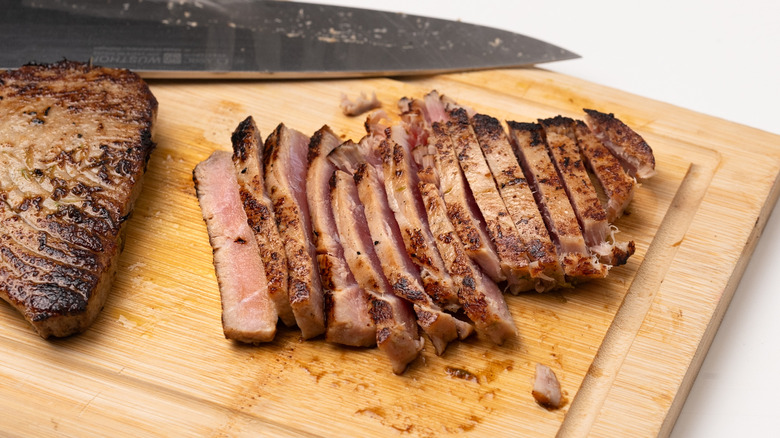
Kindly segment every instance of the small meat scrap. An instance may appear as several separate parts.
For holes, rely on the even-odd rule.
[[[349,98],[346,94],[342,93],[341,98],[340,107],[345,115],[350,116],[357,116],[377,108],[381,107],[381,103],[378,99],[374,91],[369,99],[365,92],[361,92],[359,96],[354,101],[349,99]]]
[[[554,372],[548,366],[541,364],[537,364],[535,370],[535,376],[532,394],[537,403],[544,408],[553,410],[561,408],[564,403],[564,399],[561,390],[560,384]]]
[[[286,326],[293,327],[296,323],[288,297],[288,276],[287,261],[284,245],[278,231],[272,203],[266,192],[262,164],[262,144],[259,132],[253,118],[250,116],[241,122],[231,136],[233,151],[233,158],[240,194],[249,225],[253,230],[264,266],[269,294],[275,304],[278,315]]]
[[[577,120],[575,130],[576,136],[580,151],[585,159],[585,163],[599,183],[607,199],[606,205],[607,221],[611,223],[621,216],[633,198],[636,184],[634,179],[626,174],[619,161],[590,130],[585,122]]]
[[[288,295],[295,318],[304,338],[309,339],[325,332],[325,323],[322,286],[316,261],[316,252],[313,241],[311,222],[306,191],[307,160],[309,139],[301,133],[280,124],[266,140],[263,155],[266,187],[273,204],[278,228],[284,243],[288,262],[289,277],[288,281],[289,289]]]
[[[615,154],[629,174],[641,181],[652,177],[655,173],[655,159],[652,149],[639,134],[618,119],[611,113],[607,114],[591,109],[583,109],[587,115],[586,120],[592,131],[602,142],[608,148]]]
[[[248,343],[270,342],[275,335],[278,316],[275,305],[269,295],[262,261],[253,230],[249,227],[239,192],[233,164],[230,153],[226,151],[216,151],[206,160],[197,165],[193,172],[193,176],[198,198],[213,250],[213,259],[221,297],[223,330],[226,338]]]

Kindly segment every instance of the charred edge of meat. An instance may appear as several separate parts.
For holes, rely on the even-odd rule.
[[[269,165],[277,160],[278,150],[279,149],[282,132],[286,128],[283,123],[280,123],[271,134],[267,137],[263,147],[263,168],[267,169]]]
[[[582,109],[586,114],[599,124],[606,126],[615,131],[613,132],[622,139],[626,139],[631,141],[632,148],[636,148],[638,152],[642,153],[642,158],[647,160],[645,164],[649,165],[651,169],[655,169],[655,159],[652,148],[649,145],[639,134],[619,119],[615,117],[613,113],[604,113],[591,109]]]
[[[503,129],[499,120],[491,116],[483,114],[476,114],[472,119],[472,125],[475,131],[479,132],[483,136],[487,137],[492,140],[500,140]],[[480,143],[481,147],[489,149],[490,145]]]
[[[309,165],[319,156],[321,155],[321,151],[323,138],[327,132],[332,132],[328,125],[323,125],[323,127],[316,131],[312,136],[309,143],[309,147],[307,155],[307,161]]]
[[[242,163],[248,159],[247,152],[247,146],[253,144],[261,144],[259,131],[256,126],[252,116],[249,116],[241,122],[234,131],[231,136],[231,140],[233,147],[233,157],[239,159]]]
[[[540,124],[544,127],[560,127],[568,129],[572,127],[575,122],[574,119],[564,116],[558,115],[552,118],[542,119],[538,119],[539,124]]]

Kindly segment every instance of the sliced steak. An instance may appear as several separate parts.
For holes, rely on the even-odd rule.
[[[410,149],[397,143],[391,138],[386,138],[379,144],[377,151],[382,160],[382,168],[384,175],[385,190],[388,196],[388,202],[398,224],[407,253],[419,270],[424,289],[437,305],[448,311],[457,311],[460,307],[456,289],[440,255],[430,229],[424,205],[419,191],[416,165],[411,158]]]
[[[430,142],[440,185],[440,189],[443,194],[448,216],[464,245],[464,250],[484,271],[488,276],[496,282],[506,281],[506,276],[502,270],[498,256],[486,230],[485,223],[478,208],[455,155],[453,145],[445,125],[439,122],[434,122],[432,126]]]
[[[587,122],[593,132],[612,152],[621,162],[630,175],[640,180],[648,179],[655,174],[655,159],[652,149],[639,134],[615,117],[612,113],[607,114],[591,109],[585,109]]]
[[[126,70],[104,68],[64,61],[50,65],[28,65],[13,71],[0,71],[0,232],[0,296],[20,312],[42,337],[66,336],[83,331],[91,325],[104,305],[111,286],[121,248],[121,236],[141,188],[141,182],[153,148],[152,132],[157,110],[157,102],[147,86],[138,76]]]
[[[540,292],[549,290],[564,284],[564,274],[558,259],[557,251],[550,237],[534,198],[531,188],[525,177],[502,126],[498,120],[492,117],[478,114],[472,118],[473,127],[504,203],[524,243],[530,262],[529,268],[536,290]]]
[[[278,316],[275,305],[268,292],[264,268],[254,233],[247,222],[230,152],[217,150],[206,160],[198,164],[192,173],[203,217],[206,224],[213,252],[213,259],[221,297],[223,330],[226,338],[249,343],[269,342],[274,338]]]
[[[266,140],[263,157],[265,180],[268,194],[273,204],[278,229],[284,243],[288,264],[289,299],[298,326],[301,330],[304,338],[309,339],[325,332],[325,324],[322,288],[317,264],[306,191],[307,160],[309,139],[300,132],[288,128],[281,123]]]
[[[368,294],[369,314],[376,328],[375,337],[378,348],[388,357],[395,373],[400,374],[405,370],[410,362],[417,358],[425,343],[419,335],[414,313],[410,303],[395,295],[383,273],[382,264],[374,249],[374,242],[371,236],[364,210],[352,175],[337,169],[331,181],[331,198],[333,209],[340,213],[334,216],[346,260],[360,287]],[[363,306],[356,303],[356,307]]]
[[[533,289],[534,285],[529,270],[529,260],[525,250],[525,246],[499,193],[494,180],[469,121],[466,111],[461,108],[451,111],[447,126],[458,161],[484,219],[489,236],[496,249],[502,270],[511,292],[516,293]]]
[[[263,143],[253,118],[250,116],[240,123],[232,135],[233,159],[241,198],[249,225],[253,230],[264,266],[268,292],[276,307],[277,314],[286,326],[290,327],[296,324],[288,296],[288,278],[287,259],[283,243],[277,227],[272,203],[266,192],[262,164],[262,153]]]
[[[503,344],[509,337],[516,336],[517,330],[502,293],[496,284],[481,271],[466,254],[463,245],[447,215],[446,208],[442,195],[437,186],[429,177],[433,173],[422,170],[419,186],[427,211],[428,218],[438,249],[451,276],[457,286],[458,298],[465,313],[474,323],[478,334],[499,345]]]
[[[577,121],[575,131],[580,151],[585,159],[586,164],[599,183],[607,199],[606,207],[607,221],[611,223],[621,216],[633,198],[636,184],[635,180],[626,174],[617,158],[596,137],[583,121]]]
[[[547,144],[554,164],[562,181],[581,228],[586,244],[590,247],[601,244],[605,240],[609,228],[606,213],[588,176],[579,151],[574,130],[575,123],[573,119],[558,116],[538,121],[544,129]]]
[[[339,168],[352,173],[358,190],[359,199],[363,205],[375,251],[382,262],[382,270],[394,293],[413,304],[418,323],[432,341],[438,355],[442,353],[449,342],[459,337],[465,338],[473,331],[473,327],[443,312],[424,291],[419,272],[406,251],[400,229],[388,204],[387,194],[376,169],[361,158],[360,147],[349,140],[334,150],[330,157]]]
[[[573,281],[604,277],[607,273],[607,267],[592,259],[588,251],[575,214],[567,195],[563,184],[548,153],[543,130],[540,125],[532,123],[521,123],[509,121],[510,137],[515,152],[523,169],[525,176],[531,187],[551,237],[556,246],[565,275]]]
[[[328,154],[340,144],[340,140],[329,127],[324,126],[313,135],[309,143],[306,189],[320,275],[325,296],[326,328],[325,336],[327,341],[354,346],[370,346],[376,344],[376,327],[371,318],[369,297],[356,281],[345,257],[331,202],[331,179],[334,175],[335,167],[327,158]],[[340,216],[345,213],[341,210],[336,210]]]

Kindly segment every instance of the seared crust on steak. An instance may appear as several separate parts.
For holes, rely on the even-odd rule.
[[[141,181],[153,148],[152,132],[157,110],[157,102],[145,82],[132,72],[63,61],[52,65],[28,65],[13,71],[0,72],[0,228],[0,296],[21,312],[42,337],[72,335],[89,327],[105,303],[121,249],[122,232],[141,188]]]
[[[484,271],[488,276],[496,282],[506,281],[506,277],[502,270],[498,256],[486,230],[478,208],[475,204],[473,196],[456,158],[452,142],[445,123],[433,122],[431,133],[430,143],[433,147],[432,155],[434,156],[435,166],[447,209],[447,213],[455,229],[464,245],[464,250]]]
[[[331,198],[334,210],[340,213],[334,216],[343,247],[345,258],[359,285],[369,296],[369,314],[376,328],[376,345],[388,358],[395,373],[400,374],[405,370],[410,362],[417,358],[424,345],[424,339],[420,337],[411,304],[394,294],[383,272],[380,260],[376,253],[363,207],[352,175],[342,170],[336,170],[331,181]]]
[[[544,221],[535,200],[529,184],[525,177],[506,135],[499,121],[493,117],[477,114],[472,119],[472,124],[499,191],[524,243],[530,262],[529,268],[537,292],[543,292],[564,284],[564,276],[555,247],[545,226]]]
[[[267,192],[273,203],[277,226],[283,241],[288,262],[288,295],[295,318],[304,338],[309,339],[325,332],[325,323],[322,286],[316,261],[316,252],[313,242],[312,230],[305,185],[309,139],[300,132],[287,128],[284,124],[280,124],[265,141],[263,160]]]
[[[432,173],[422,171],[419,185],[421,194],[426,206],[429,221],[436,240],[437,247],[452,278],[458,287],[458,298],[466,315],[473,321],[478,334],[489,339],[499,346],[507,339],[516,335],[517,330],[504,298],[498,286],[480,270],[466,254],[454,228],[448,217],[442,195],[437,186],[426,177]]]
[[[543,130],[539,124],[510,122],[508,122],[513,147],[533,192],[551,237],[557,248],[560,261],[567,279],[578,280],[593,278],[601,278],[607,275],[607,267],[592,258],[587,248],[575,214],[567,195],[563,183],[556,170],[548,153]]]
[[[636,181],[624,171],[619,161],[593,133],[584,122],[577,120],[575,130],[580,151],[585,159],[586,164],[600,184],[607,199],[606,207],[607,221],[611,223],[622,215],[624,211],[633,198],[636,185]]]
[[[442,311],[425,292],[418,270],[406,253],[400,231],[387,202],[387,196],[374,167],[362,162],[357,167],[353,176],[358,189],[359,197],[364,206],[371,235],[376,243],[375,250],[381,259],[384,273],[394,293],[412,303],[420,326],[430,338],[438,355],[442,354],[449,342],[458,338],[462,339],[468,336],[473,329],[469,324],[460,321]]]
[[[640,180],[648,179],[655,174],[655,159],[652,149],[639,134],[618,119],[611,113],[607,114],[591,109],[584,109],[587,115],[586,120],[592,131],[612,152],[621,162],[630,175]]]
[[[265,270],[269,295],[275,304],[278,316],[286,326],[290,327],[296,324],[288,296],[288,276],[287,261],[284,245],[278,231],[271,201],[266,192],[262,164],[262,155],[263,144],[258,130],[253,118],[250,116],[241,122],[231,136],[233,151],[232,157],[239,186],[239,191],[248,222],[256,239]]]
[[[420,196],[416,166],[412,160],[408,149],[397,143],[391,137],[380,141],[377,151],[382,159],[385,187],[390,207],[393,211],[401,232],[406,250],[409,256],[419,269],[423,286],[427,294],[442,308],[449,311],[457,311],[460,307],[455,287],[435,244],[429,225],[423,202]]]
[[[327,157],[340,143],[339,139],[328,126],[324,126],[310,138],[308,154],[309,167],[306,182],[306,189],[316,248],[318,265],[325,299],[326,329],[325,335],[327,341],[354,346],[373,346],[376,342],[376,327],[370,316],[370,306],[368,294],[357,283],[345,258],[343,245],[334,215],[331,196],[331,185],[335,167]],[[342,210],[337,211],[340,215],[346,213]]]
[[[600,202],[584,166],[576,140],[574,129],[575,120],[565,117],[557,116],[539,121],[545,132],[546,140],[553,162],[563,183],[581,228],[586,244],[590,247],[602,243],[606,238],[609,226],[607,220],[606,212]]]
[[[462,109],[451,110],[447,125],[457,159],[485,221],[488,233],[496,249],[504,276],[511,292],[516,293],[533,289],[534,285],[529,269],[530,262],[526,253],[524,244],[496,186],[473,129],[470,124],[466,111]]]

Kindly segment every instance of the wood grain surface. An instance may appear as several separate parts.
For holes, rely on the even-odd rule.
[[[423,436],[666,436],[670,431],[777,196],[780,165],[780,137],[541,69],[518,69],[399,79],[387,78],[319,81],[149,82],[160,106],[156,137],[158,147],[150,161],[145,186],[127,230],[125,247],[110,298],[94,326],[82,335],[51,341],[41,340],[7,303],[0,307],[0,435],[19,436]],[[281,327],[275,342],[260,346],[244,346],[225,340],[221,330],[219,297],[206,231],[192,185],[192,168],[216,149],[230,149],[230,133],[246,115],[253,115],[264,137],[280,122],[309,135],[326,123],[346,139],[361,137],[363,119],[343,116],[338,107],[340,95],[374,91],[390,112],[401,96],[421,96],[432,88],[478,110],[504,120],[531,121],[560,114],[581,119],[583,107],[612,112],[642,134],[655,151],[658,175],[641,185],[626,215],[617,221],[620,239],[634,239],[638,249],[627,265],[613,269],[607,279],[552,293],[506,296],[521,336],[499,348],[476,337],[450,345],[442,356],[436,356],[430,343],[403,376],[396,376],[377,349],[346,348],[316,339],[303,342],[298,331]],[[562,409],[549,411],[537,405],[531,395],[535,363],[548,364],[558,376],[568,402]],[[452,368],[469,371],[476,379],[453,378]]]

